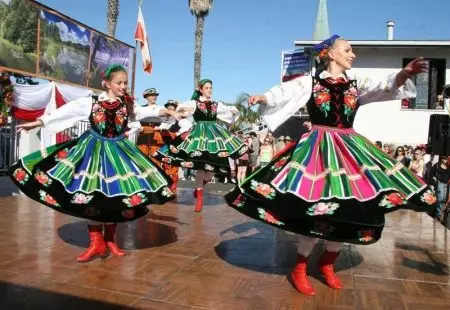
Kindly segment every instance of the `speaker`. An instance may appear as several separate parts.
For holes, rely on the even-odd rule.
[[[443,156],[450,156],[450,134],[449,130],[450,120],[450,115],[432,114],[430,117],[429,129],[428,138],[428,152],[432,154]]]

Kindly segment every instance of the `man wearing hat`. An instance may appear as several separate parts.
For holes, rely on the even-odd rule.
[[[150,156],[159,149],[164,143],[163,139],[159,131],[156,130],[160,123],[160,119],[147,118],[141,121],[141,132],[138,138],[137,143],[139,148],[145,155],[149,157],[157,164],[161,166],[161,163],[156,161],[156,160]],[[159,94],[155,88],[150,88],[143,91],[143,96],[147,102],[145,106],[146,108],[154,110],[157,109],[157,98]]]
[[[156,104],[157,98],[159,94],[155,88],[149,88],[144,91],[143,94],[144,99],[146,99],[147,103],[147,105],[152,106],[156,106]]]

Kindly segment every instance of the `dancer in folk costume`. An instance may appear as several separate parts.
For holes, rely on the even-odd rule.
[[[195,208],[195,212],[201,212],[203,205],[203,187],[211,180],[215,173],[224,174],[230,174],[230,169],[229,158],[234,159],[240,157],[243,153],[247,151],[247,147],[242,141],[237,138],[228,130],[221,125],[217,123],[218,119],[229,124],[234,123],[239,118],[239,112],[235,107],[226,105],[221,102],[212,101],[212,81],[208,79],[203,79],[198,84],[198,89],[195,90],[191,100],[178,106],[177,111],[184,111],[181,115],[189,116],[193,116],[195,123],[186,139],[177,146],[173,146],[162,149],[155,155],[157,159],[169,164],[188,168],[192,168],[196,170],[196,188],[194,191],[194,196],[197,200]]]
[[[170,147],[175,147],[179,145],[186,137],[188,133],[192,126],[192,123],[185,117],[183,117],[181,111],[180,118],[178,121],[171,117],[165,118],[159,127],[155,129],[161,131],[161,135],[166,145],[161,149],[164,150]],[[168,157],[164,157],[164,161],[162,161],[162,167],[164,171],[172,180],[172,184],[171,188],[172,192],[176,195],[177,185],[179,177],[179,167],[177,166],[166,163]],[[176,111],[179,104],[178,102],[173,100],[169,100],[165,105],[166,110]],[[157,151],[155,154],[155,158],[159,158]]]
[[[161,120],[157,117],[149,117],[141,120],[141,124],[140,133],[137,139],[137,144],[139,148],[147,157],[151,157],[151,155],[164,145],[164,141],[161,135],[160,131],[155,129],[161,124]],[[155,88],[146,89],[143,93],[143,97],[147,102],[147,104],[143,106],[150,111],[158,111],[161,109],[157,104],[157,99],[159,94]],[[153,158],[151,158],[153,162],[160,166],[162,164]]]
[[[11,167],[12,178],[21,191],[31,198],[53,209],[69,215],[90,220],[88,227],[90,239],[90,246],[77,260],[84,263],[97,255],[104,257],[108,250],[115,255],[121,256],[125,253],[118,247],[114,240],[117,222],[131,221],[143,216],[148,212],[147,204],[162,204],[174,197],[170,189],[170,179],[157,167],[132,143],[125,136],[128,120],[137,120],[147,117],[156,117],[160,115],[171,115],[176,118],[178,113],[161,108],[153,110],[135,106],[133,101],[126,92],[128,80],[125,68],[119,65],[111,65],[105,72],[105,84],[107,91],[98,96],[81,98],[68,103],[50,114],[42,117],[35,121],[17,127],[26,130],[41,127],[55,133],[72,126],[78,121],[89,119],[92,128],[78,138],[65,143],[52,146],[42,151],[38,151],[24,157]]]
[[[315,47],[317,70],[315,76],[304,76],[272,88],[264,94],[250,97],[249,104],[261,104],[261,114],[272,131],[306,104],[312,125],[311,131],[303,135],[298,143],[278,154],[267,166],[257,171],[239,187],[227,194],[226,199],[229,205],[247,215],[285,230],[299,233],[298,261],[292,273],[293,282],[297,290],[308,295],[314,295],[315,291],[310,284],[306,272],[308,258],[318,238],[326,240],[326,249],[318,264],[329,286],[336,289],[342,288],[342,284],[334,272],[333,264],[339,253],[342,242],[357,244],[371,244],[380,239],[385,221],[385,214],[402,208],[424,211],[430,211],[435,207],[436,197],[431,189],[404,166],[383,152],[368,140],[354,131],[352,127],[355,114],[360,105],[374,102],[415,97],[415,87],[410,79],[417,74],[428,70],[428,64],[420,58],[414,60],[399,72],[378,80],[367,78],[361,80],[348,78],[346,71],[350,69],[355,56],[349,43],[335,35]]]

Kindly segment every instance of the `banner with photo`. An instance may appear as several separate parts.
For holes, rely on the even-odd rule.
[[[135,83],[131,80],[135,69],[133,65],[135,54],[135,48],[127,44],[106,35],[72,19],[33,0],[0,0],[0,60],[0,69],[25,75],[38,77],[64,83],[96,89],[101,89],[100,73],[111,63],[118,63],[123,65],[127,68],[131,84]]]
[[[308,49],[296,49],[298,50],[282,51],[281,67],[281,78],[282,82],[286,82],[306,74],[310,73],[312,69],[312,62],[311,51]]]

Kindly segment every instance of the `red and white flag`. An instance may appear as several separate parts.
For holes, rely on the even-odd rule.
[[[139,7],[138,16],[138,20],[136,29],[135,34],[135,40],[140,43],[139,44],[140,46],[143,63],[144,71],[150,74],[152,70],[152,62],[150,52],[148,39],[146,30],[144,20],[140,6]]]

